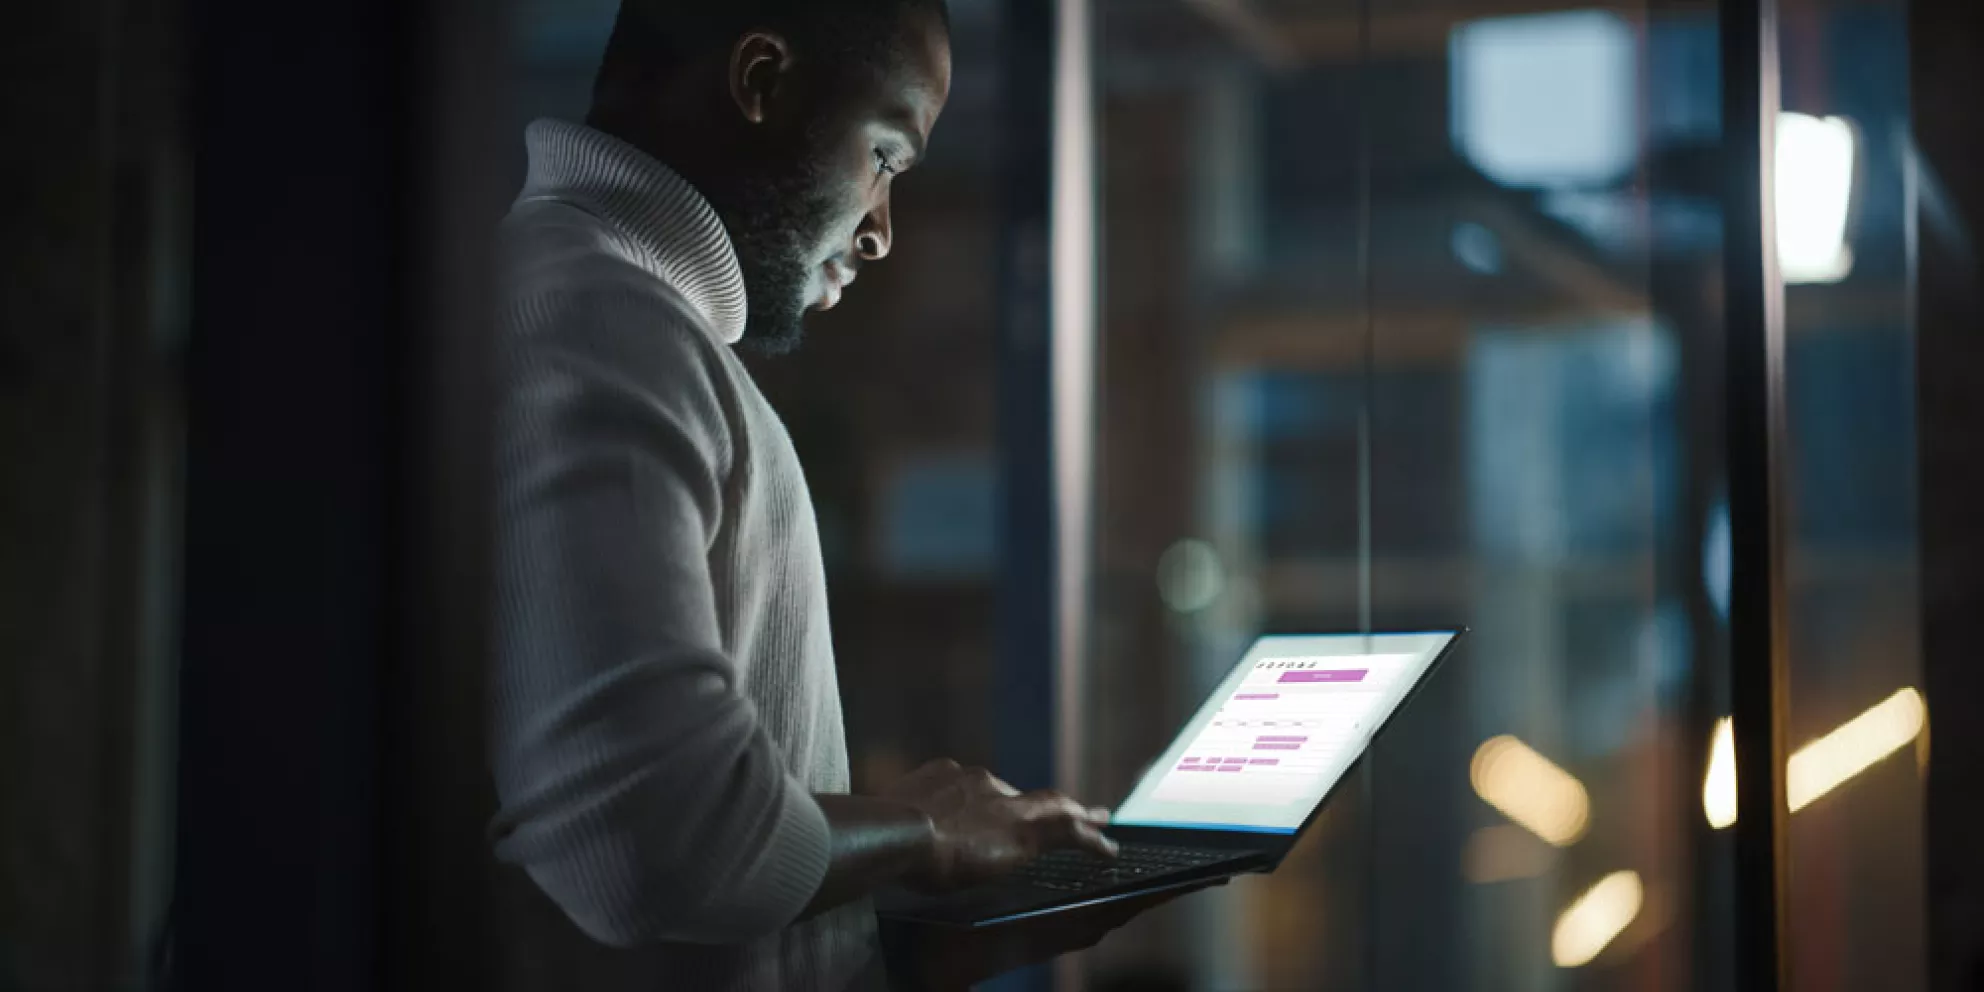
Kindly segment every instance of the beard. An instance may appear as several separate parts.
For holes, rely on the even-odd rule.
[[[791,352],[801,344],[808,285],[815,270],[825,259],[816,258],[838,205],[828,187],[820,138],[809,132],[787,147],[767,147],[748,164],[734,170],[719,196],[710,198],[732,239],[746,287],[747,319],[740,347],[759,354],[779,355]]]

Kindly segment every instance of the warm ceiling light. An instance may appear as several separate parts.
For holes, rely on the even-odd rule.
[[[1585,789],[1575,777],[1513,736],[1503,735],[1485,741],[1477,750],[1471,763],[1470,778],[1476,793],[1492,807],[1551,844],[1562,847],[1577,841],[1587,829],[1590,803]]]
[[[1703,785],[1703,806],[1709,824],[1715,829],[1723,829],[1735,824],[1738,814],[1738,806],[1732,717],[1724,717],[1716,721],[1712,737],[1709,762]]]
[[[1590,962],[1635,919],[1641,908],[1644,894],[1640,877],[1634,871],[1619,871],[1605,877],[1566,908],[1559,917],[1552,936],[1552,956],[1556,965],[1563,968],[1575,968]]]
[[[1905,688],[1820,738],[1801,747],[1788,761],[1786,783],[1787,805],[1795,813],[1890,754],[1913,742],[1926,724],[1926,707],[1920,694],[1914,688]]]

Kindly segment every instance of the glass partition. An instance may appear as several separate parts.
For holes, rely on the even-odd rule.
[[[1097,791],[1119,792],[1256,633],[1471,626],[1466,649],[1402,715],[1360,773],[1279,870],[1152,914],[1087,961],[1093,987],[1147,979],[1193,988],[1714,988],[1727,986],[1728,853],[1703,804],[1711,728],[1727,707],[1716,500],[1722,474],[1720,270],[1716,10],[1705,5],[1507,3],[1479,0],[1100,1],[1097,64],[1104,253],[1097,600],[1086,749]]]
[[[1923,787],[1929,750],[1928,703],[1922,692],[1917,546],[1912,219],[1915,210],[1910,141],[1906,6],[1901,1],[1787,0],[1780,7],[1784,114],[1778,128],[1778,245],[1786,281],[1787,571],[1790,671],[1790,944],[1796,989],[1919,988],[1926,984],[1926,889],[1923,858]]]

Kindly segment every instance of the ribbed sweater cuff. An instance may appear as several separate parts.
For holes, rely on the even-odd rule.
[[[798,919],[821,886],[831,859],[831,836],[828,822],[813,796],[794,779],[786,778],[778,819],[763,849],[763,857],[740,888],[744,891],[763,894],[761,909],[782,927]]]

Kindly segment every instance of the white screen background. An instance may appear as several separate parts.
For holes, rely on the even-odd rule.
[[[1124,825],[1225,827],[1293,833],[1366,748],[1375,733],[1454,637],[1449,631],[1433,633],[1263,637],[1255,643],[1119,807],[1113,822]]]

